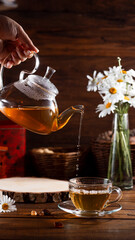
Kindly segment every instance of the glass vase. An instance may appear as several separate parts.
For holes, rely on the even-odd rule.
[[[124,190],[133,188],[132,169],[131,156],[130,152],[129,133],[129,128],[128,113],[122,113],[124,114],[117,113],[116,112],[114,116],[113,127],[113,138],[110,150],[109,160],[108,169],[108,178],[112,181],[113,185],[118,186],[122,189]]]

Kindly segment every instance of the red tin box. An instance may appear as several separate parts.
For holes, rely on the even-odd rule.
[[[18,176],[24,176],[24,162],[26,150],[26,130],[10,121],[0,121],[0,178],[4,178]]]

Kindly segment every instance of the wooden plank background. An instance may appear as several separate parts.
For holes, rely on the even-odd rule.
[[[101,103],[101,99],[98,93],[86,92],[87,82],[86,74],[92,75],[94,70],[100,71],[105,70],[110,66],[117,65],[117,56],[121,57],[123,67],[127,70],[131,68],[135,69],[135,1],[121,0],[108,1],[102,0],[78,0],[73,1],[69,0],[31,0],[27,1],[21,0],[17,0],[18,8],[11,10],[1,11],[1,14],[9,16],[21,24],[40,51],[39,54],[41,64],[39,74],[43,76],[48,65],[56,69],[56,72],[52,80],[59,90],[59,94],[57,98],[57,102],[59,107],[59,111],[61,112],[71,105],[84,104],[85,108],[85,112],[83,121],[81,141],[82,146],[89,146],[92,137],[97,137],[99,133],[106,131],[111,129],[113,115],[108,116],[100,120],[95,112],[96,106]],[[76,146],[79,126],[80,114],[75,114],[68,124],[61,130],[48,136],[41,136],[27,131],[27,148],[30,149],[34,147],[45,146],[63,146],[67,145]],[[19,71],[25,67],[30,68],[31,60],[30,60],[10,70],[5,70],[5,84],[17,80]],[[135,128],[135,110],[130,108],[130,129]]]

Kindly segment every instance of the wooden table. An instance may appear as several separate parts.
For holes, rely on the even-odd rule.
[[[129,239],[135,239],[135,186],[134,189],[129,191],[124,191],[122,200],[120,202],[123,208],[118,212],[111,215],[107,215],[103,217],[100,217],[92,219],[79,218],[73,215],[64,212],[58,209],[57,203],[31,204],[17,204],[17,212],[9,213],[0,213],[0,239],[4,240],[15,239],[19,240],[21,239],[25,240],[26,239],[41,239],[48,240],[46,239],[64,240],[68,239],[73,240],[75,239],[80,240],[88,239],[91,240],[95,239],[106,240],[117,239],[122,240]],[[51,216],[31,216],[31,210],[35,210],[39,212],[44,209],[47,209],[51,212]],[[55,226],[60,223],[59,227]]]

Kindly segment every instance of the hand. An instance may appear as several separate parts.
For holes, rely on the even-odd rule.
[[[21,26],[16,22],[10,18],[5,16],[0,15],[0,63],[4,63],[2,64],[7,68],[11,68],[11,67],[19,64],[24,61],[28,58],[31,58],[35,52],[36,53],[40,51],[36,48],[31,40]]]

